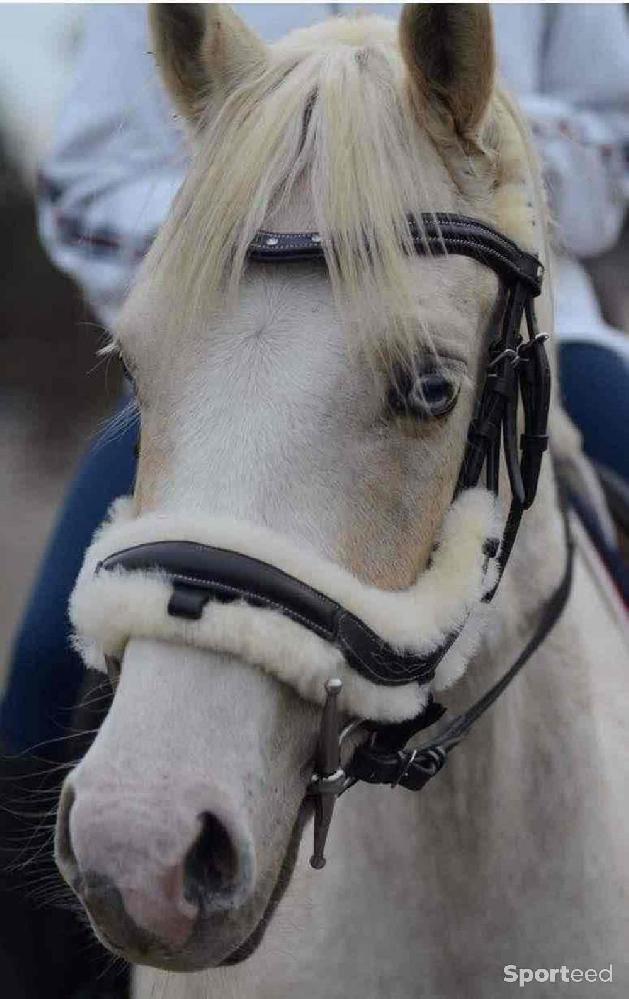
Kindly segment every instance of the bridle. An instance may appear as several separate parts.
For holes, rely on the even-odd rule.
[[[501,448],[504,452],[512,497],[502,537],[487,537],[483,551],[485,574],[492,565],[492,584],[482,597],[484,603],[492,601],[512,550],[523,515],[535,499],[543,454],[547,447],[547,423],[550,400],[551,373],[544,343],[547,335],[539,332],[533,302],[541,290],[543,269],[539,259],[481,221],[454,214],[424,214],[420,226],[408,222],[415,253],[429,256],[465,255],[491,268],[500,278],[505,304],[490,342],[484,383],[470,427],[454,498],[478,485],[484,468],[486,488],[498,497]],[[157,570],[171,582],[168,616],[198,621],[208,601],[243,601],[254,607],[273,608],[339,649],[349,666],[381,687],[432,682],[437,667],[461,634],[461,627],[448,635],[438,648],[421,655],[394,647],[342,604],[268,562],[228,549],[179,540],[149,542],[116,552],[99,562],[98,572]],[[311,864],[318,868],[324,866],[324,847],[336,798],[358,781],[420,790],[443,766],[450,752],[503,692],[554,626],[568,601],[572,577],[573,545],[564,509],[567,561],[561,582],[542,609],[536,631],[514,663],[492,687],[464,713],[448,721],[443,707],[431,699],[416,719],[390,724],[359,719],[340,730],[337,700],[342,684],[337,678],[328,679],[313,776],[308,790],[315,800],[315,845]],[[319,233],[279,233],[260,231],[249,246],[248,256],[252,261],[288,264],[297,261],[325,261],[325,253]],[[368,730],[368,738],[359,744],[346,765],[341,766],[342,745],[359,728]],[[419,748],[404,749],[410,737],[440,721],[439,733]],[[525,428],[518,441],[517,420],[521,400]],[[524,323],[526,338],[520,332]]]

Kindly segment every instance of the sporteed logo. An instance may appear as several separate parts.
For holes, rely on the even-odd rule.
[[[508,965],[504,967],[504,982],[513,983],[522,988],[532,983],[576,983],[587,982],[592,983],[596,982],[609,983],[613,982],[613,968],[610,963],[609,967],[598,970],[594,969],[585,969],[569,968],[564,965],[558,968],[519,968],[515,965]]]

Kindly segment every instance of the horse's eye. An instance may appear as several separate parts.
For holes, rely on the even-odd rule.
[[[394,375],[393,382],[389,390],[388,402],[392,410],[398,414],[409,415],[419,419],[429,419],[443,416],[450,412],[456,403],[460,389],[461,377],[455,371],[427,369],[411,372],[398,370]]]

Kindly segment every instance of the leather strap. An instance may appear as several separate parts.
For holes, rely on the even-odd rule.
[[[509,283],[520,282],[526,286],[529,295],[537,296],[541,290],[543,267],[536,256],[520,249],[513,241],[481,221],[461,215],[446,213],[423,213],[420,230],[410,218],[408,225],[415,252],[420,255],[442,255],[455,254],[468,256],[491,268]],[[258,261],[288,262],[310,260],[324,260],[326,250],[321,235],[316,232],[282,233],[260,230],[249,245],[248,258]]]
[[[547,336],[539,332],[531,298],[522,284],[517,283],[509,290],[500,333],[491,344],[486,378],[468,434],[468,441],[455,493],[477,485],[484,465],[487,488],[498,495],[501,438],[503,444],[512,497],[500,548],[497,579],[493,589],[483,598],[486,603],[493,599],[513,547],[524,510],[529,508],[535,499],[543,455],[548,443],[547,426],[550,403],[551,371],[544,343]],[[517,412],[520,397],[524,412],[524,432],[517,443]],[[519,331],[524,317],[529,340],[523,341]]]
[[[385,686],[401,686],[415,681],[423,685],[431,681],[440,662],[459,634],[454,631],[432,654],[423,656],[398,651],[380,637],[360,619],[330,598],[274,566],[255,558],[232,551],[182,540],[174,540],[142,544],[113,554],[98,564],[96,572],[120,569],[128,571],[156,571],[167,576],[172,588],[167,610],[169,615],[194,620],[201,618],[205,604],[211,599],[227,602],[242,600],[253,606],[269,608],[280,612],[339,648],[350,666],[374,683]]]
[[[364,781],[368,783],[398,785],[411,790],[419,790],[442,769],[450,752],[460,743],[474,725],[495,702],[516,677],[526,663],[546,638],[561,616],[569,598],[573,576],[574,546],[566,507],[562,503],[562,511],[566,549],[566,561],[561,581],[543,607],[537,628],[516,660],[492,687],[465,712],[449,720],[432,740],[415,749],[403,748],[410,737],[439,721],[445,713],[445,708],[433,702],[416,720],[398,725],[386,725],[372,726],[374,733],[368,741],[356,749],[346,771],[351,782]]]

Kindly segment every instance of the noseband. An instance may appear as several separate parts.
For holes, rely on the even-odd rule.
[[[546,335],[539,332],[533,302],[541,290],[543,268],[537,257],[520,249],[514,242],[481,221],[454,214],[425,214],[420,228],[409,222],[415,253],[430,256],[465,255],[494,270],[504,291],[504,308],[489,345],[484,383],[468,433],[467,443],[453,500],[479,485],[483,471],[486,490],[498,498],[500,458],[503,449],[512,494],[502,537],[485,536],[482,553],[482,603],[492,601],[514,545],[523,514],[535,499],[543,454],[547,447],[547,421],[550,401],[551,373],[544,343]],[[95,569],[98,574],[154,572],[169,582],[168,617],[198,623],[207,604],[241,601],[250,606],[274,611],[303,627],[340,652],[347,665],[371,683],[384,687],[430,684],[440,663],[457,641],[467,621],[463,620],[434,648],[421,653],[396,646],[338,600],[268,562],[234,550],[183,540],[161,540],[128,547],[103,558]],[[315,849],[311,862],[316,868],[324,866],[324,846],[336,798],[356,782],[385,783],[419,791],[442,767],[449,753],[506,688],[556,623],[567,601],[571,583],[573,546],[564,512],[568,556],[563,579],[542,610],[538,626],[522,653],[497,683],[465,713],[451,720],[444,719],[445,710],[430,698],[418,717],[390,725],[374,719],[355,721],[340,732],[337,699],[343,684],[334,676],[327,681],[315,767],[309,790],[315,801]],[[326,260],[318,233],[276,233],[260,231],[249,246],[249,259],[276,264]],[[342,745],[360,725],[369,735],[355,750],[347,764],[342,767]],[[404,749],[411,736],[439,722],[439,732],[422,747]],[[518,440],[517,418],[521,401],[525,427]]]

